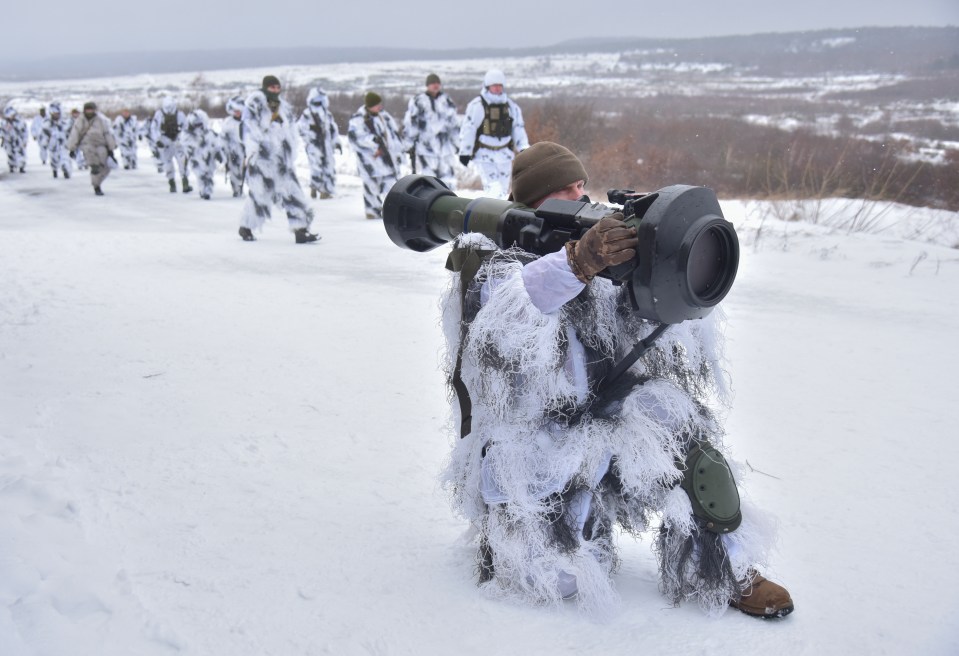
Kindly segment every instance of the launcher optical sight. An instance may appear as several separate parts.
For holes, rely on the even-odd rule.
[[[649,194],[639,194],[625,189],[608,192],[609,201],[621,206],[627,224],[637,228],[639,243],[636,257],[626,263],[608,268],[598,275],[627,286],[633,309],[643,318],[665,324],[704,317],[727,295],[735,279],[739,261],[739,242],[733,225],[725,220],[714,191],[704,187],[673,185]],[[458,198],[440,179],[414,174],[397,181],[384,201],[384,225],[389,237],[398,246],[420,252],[430,251],[463,233],[480,232],[503,248],[516,247],[541,256],[561,249],[569,240],[578,240],[593,225],[618,209],[584,199],[576,201],[549,199],[535,209],[513,202],[487,198]]]

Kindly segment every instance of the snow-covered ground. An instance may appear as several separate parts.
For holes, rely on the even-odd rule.
[[[728,350],[735,402],[727,423],[734,455],[755,470],[743,482],[754,502],[779,516],[782,544],[769,576],[789,586],[798,610],[784,621],[762,622],[734,612],[712,621],[691,605],[672,609],[658,593],[650,540],[619,539],[623,564],[615,579],[623,603],[605,622],[580,615],[572,605],[557,611],[487,600],[473,584],[473,549],[461,540],[466,527],[450,511],[437,477],[449,450],[437,301],[446,283],[444,248],[422,255],[394,247],[378,222],[364,220],[358,181],[344,164],[337,199],[315,203],[320,244],[297,246],[277,215],[255,244],[235,235],[241,202],[229,197],[220,178],[212,201],[170,192],[144,151],[139,171],[115,171],[95,198],[84,172],[69,181],[52,179],[32,146],[26,175],[0,174],[0,654],[7,656],[562,654],[959,654],[958,508],[951,500],[959,452],[956,372],[959,368],[959,216],[883,205],[872,234],[848,230],[856,205],[807,213],[819,222],[780,220],[805,213],[796,208],[723,199],[724,211],[739,229],[744,251],[738,281],[726,301]]]

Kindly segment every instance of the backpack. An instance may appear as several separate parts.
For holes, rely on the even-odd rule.
[[[163,120],[161,124],[161,133],[172,141],[176,140],[180,131],[178,120],[177,112],[170,114],[163,112]]]

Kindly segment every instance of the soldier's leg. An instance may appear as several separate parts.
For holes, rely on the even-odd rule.
[[[335,160],[331,153],[329,156],[324,157],[320,165],[320,185],[319,190],[321,199],[327,199],[332,197],[336,191],[336,183]]]
[[[271,216],[271,208],[274,197],[274,186],[273,181],[266,178],[263,171],[255,160],[248,166],[246,179],[248,191],[248,196],[241,213],[240,222],[241,232],[245,229],[252,232],[261,230],[263,225]]]
[[[438,156],[436,159],[435,176],[441,180],[452,190],[456,191],[456,180],[451,158],[442,156]]]
[[[381,218],[380,210],[381,204],[378,198],[380,188],[379,179],[374,177],[370,174],[360,165],[359,170],[363,188],[363,197],[366,219],[373,219]]]
[[[396,182],[397,179],[395,174],[390,174],[375,179],[374,193],[371,199],[373,205],[372,209],[378,218],[382,218],[383,201],[385,196]]]
[[[279,196],[279,202],[286,212],[289,224],[291,230],[308,229],[313,219],[313,212],[310,208],[306,197],[294,172],[289,170],[278,182],[277,192]]]
[[[161,166],[167,180],[175,185],[175,179],[176,175],[174,159],[175,152],[175,148],[172,144],[167,146],[158,147],[158,152]]]
[[[512,159],[510,152],[505,149],[495,151],[480,147],[477,151],[474,161],[482,180],[485,194],[491,197],[505,199],[509,192],[509,183]]]

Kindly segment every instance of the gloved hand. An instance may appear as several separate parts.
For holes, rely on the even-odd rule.
[[[71,159],[76,159],[76,152],[75,150],[71,150],[68,154]]]
[[[620,211],[603,218],[589,229],[580,240],[567,242],[566,247],[568,261],[573,272],[580,281],[587,283],[598,273],[608,267],[624,263],[636,256],[638,241],[636,228],[627,226],[623,221],[624,216]]]
[[[472,158],[468,155],[459,155],[459,160],[464,167],[467,166]]]

